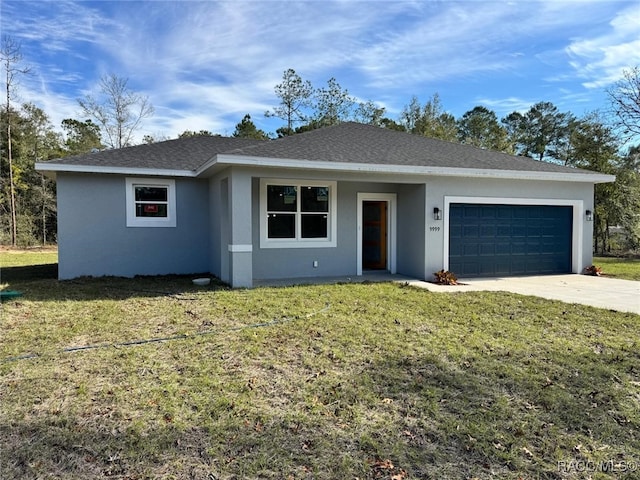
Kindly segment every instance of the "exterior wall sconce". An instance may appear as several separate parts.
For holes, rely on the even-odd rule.
[[[589,221],[593,221],[593,212],[590,210],[586,210],[585,214],[586,216],[586,220]]]
[[[442,219],[442,215],[441,210],[437,207],[436,206],[433,210],[433,216],[435,220],[440,220]]]

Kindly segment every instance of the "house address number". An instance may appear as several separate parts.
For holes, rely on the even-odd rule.
[[[428,229],[433,232],[437,232],[440,231],[441,227],[437,226],[432,226]]]

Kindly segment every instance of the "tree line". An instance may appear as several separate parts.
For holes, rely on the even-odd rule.
[[[625,77],[609,90],[611,116],[594,112],[578,118],[570,112],[563,112],[550,102],[537,102],[525,112],[515,111],[499,120],[495,112],[484,106],[476,106],[457,118],[446,111],[437,92],[423,102],[413,95],[396,119],[389,118],[384,108],[372,101],[358,101],[332,77],[324,86],[316,88],[290,68],[283,73],[282,82],[273,87],[277,103],[265,116],[281,119],[283,124],[273,135],[258,129],[248,113],[239,121],[232,135],[236,137],[267,139],[291,135],[347,121],[355,121],[376,126],[533,158],[537,160],[588,169],[617,176],[616,183],[595,185],[594,244],[598,253],[620,250],[638,250],[640,246],[640,145],[623,150],[623,146],[632,135],[640,135],[640,69],[635,67],[625,71]],[[143,120],[154,113],[148,98],[130,90],[126,79],[113,75],[104,76],[99,83],[99,95],[78,98],[81,119],[65,118],[58,129],[52,125],[46,112],[29,101],[16,106],[13,98],[20,76],[29,75],[29,69],[24,67],[18,44],[4,37],[0,53],[6,89],[6,96],[0,121],[0,244],[25,246],[56,243],[56,216],[55,183],[35,171],[34,163],[109,148],[120,148],[132,145]],[[183,131],[178,138],[217,134],[205,129],[197,131]],[[612,242],[611,232],[614,225],[624,231],[624,242]],[[148,143],[160,140],[146,135],[142,141]]]

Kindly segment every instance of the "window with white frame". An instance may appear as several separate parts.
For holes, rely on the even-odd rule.
[[[261,248],[293,248],[316,247],[331,247],[336,246],[336,217],[335,210],[336,182],[297,181],[287,180],[276,180],[262,179],[261,184]]]
[[[169,179],[126,178],[126,218],[128,227],[176,227],[176,207],[175,180]]]

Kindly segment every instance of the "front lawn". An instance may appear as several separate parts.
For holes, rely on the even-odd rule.
[[[640,258],[601,257],[594,257],[593,262],[595,265],[601,268],[604,275],[622,279],[640,281]]]
[[[357,284],[230,290],[219,284],[197,288],[185,277],[83,279],[75,281],[38,280],[28,277],[2,279],[10,288],[21,290],[25,296],[2,305],[0,345],[0,478],[255,479],[528,479],[637,478],[640,450],[640,316],[503,293],[434,293],[397,284]]]

